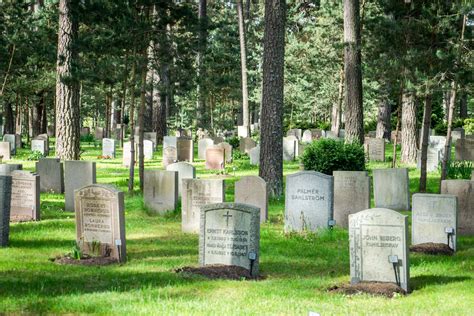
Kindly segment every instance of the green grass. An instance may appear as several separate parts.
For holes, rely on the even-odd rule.
[[[414,290],[409,296],[390,299],[365,295],[347,296],[326,292],[329,286],[349,282],[348,232],[342,229],[326,230],[307,235],[285,235],[283,231],[284,200],[270,200],[269,221],[261,226],[260,272],[267,277],[261,281],[212,281],[197,277],[187,277],[174,273],[175,268],[198,264],[198,236],[181,233],[179,209],[164,217],[150,215],[143,206],[141,195],[137,191],[132,195],[126,193],[126,227],[128,260],[127,264],[102,267],[59,266],[49,260],[73,249],[75,235],[74,214],[63,212],[64,202],[62,194],[41,194],[41,222],[11,224],[10,247],[0,249],[0,313],[72,313],[181,315],[307,315],[309,310],[324,314],[393,314],[397,315],[418,314],[474,314],[474,237],[461,237],[458,241],[458,251],[454,257],[411,254],[411,286]],[[112,184],[126,192],[128,170],[121,166],[121,151],[114,160],[97,160],[101,149],[90,144],[83,144],[83,159],[97,161],[97,182]],[[257,168],[249,165],[247,161],[241,160],[234,163],[237,168],[234,174],[230,165],[230,174],[226,181],[226,200],[232,201],[235,180],[244,175],[258,174]],[[419,172],[410,166],[410,189],[413,194],[417,191]],[[214,177],[215,173],[205,170],[203,161],[196,161],[197,175],[202,178]],[[429,173],[429,192],[438,192],[438,173]],[[154,160],[146,162],[146,168],[161,168],[161,151],[157,151]],[[299,170],[298,163],[285,163],[285,175]],[[370,163],[369,169],[389,167],[388,163]],[[34,162],[16,160],[25,164],[23,169],[34,170]],[[21,149],[16,159],[26,159],[29,151]],[[393,155],[388,147],[387,157]]]

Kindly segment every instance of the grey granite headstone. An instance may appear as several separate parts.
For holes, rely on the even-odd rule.
[[[214,143],[212,139],[208,138],[204,138],[198,141],[198,158],[204,160],[206,159],[206,155],[205,157],[207,147],[214,145]]]
[[[257,146],[251,149],[249,153],[250,160],[250,164],[253,165],[259,165],[260,159],[260,145],[257,145]]]
[[[63,163],[57,158],[44,158],[36,162],[36,172],[40,178],[40,188],[41,192],[61,193],[65,192],[64,191]]]
[[[31,150],[34,151],[40,152],[43,156],[47,156],[47,146],[46,141],[42,140],[37,140],[33,139],[31,142]]]
[[[10,220],[15,222],[30,221],[36,221],[40,220],[40,180],[38,175],[27,171],[16,170],[11,173],[12,178],[11,201]]]
[[[111,186],[107,185],[92,184],[75,190],[76,236],[76,241],[84,254],[95,256],[104,256],[113,258],[121,262],[126,261],[126,246],[125,227],[124,204],[124,193]]]
[[[104,129],[101,127],[96,127],[95,132],[95,139],[98,140],[102,140],[104,137]]]
[[[6,161],[11,159],[11,146],[10,142],[6,141],[2,142],[0,142],[0,156],[3,156],[2,161]]]
[[[334,182],[333,177],[314,171],[303,171],[298,173],[287,175],[286,180],[285,209],[285,231],[315,231],[320,228],[327,228],[329,224],[329,220],[333,220],[333,194]]]
[[[302,138],[302,129],[290,129],[289,131],[288,129],[287,136],[293,136],[297,138],[299,140],[303,139]]]
[[[458,139],[455,144],[455,160],[461,160],[474,161],[474,139]]]
[[[164,136],[163,139],[163,148],[172,147],[176,148],[177,146],[177,137],[173,136]]]
[[[177,140],[177,155],[178,161],[194,162],[194,144],[192,139],[184,137],[179,137]]]
[[[65,210],[70,212],[74,211],[74,191],[85,186],[97,183],[96,182],[96,163],[88,161],[78,161],[70,160],[64,162],[65,199]]]
[[[283,160],[287,161],[291,161],[295,159],[298,153],[298,139],[294,136],[288,136],[283,138]]]
[[[9,239],[10,211],[11,195],[12,181],[11,176],[0,175],[0,247],[5,247],[8,245]]]
[[[23,165],[21,164],[13,164],[1,163],[0,166],[0,175],[11,175],[11,171],[12,172],[16,170],[21,170],[23,169]]]
[[[334,219],[337,225],[344,228],[348,228],[348,215],[370,208],[370,178],[366,171],[333,171],[334,183]]]
[[[238,266],[249,270],[251,274],[257,276],[259,273],[259,258],[260,226],[259,209],[253,206],[239,203],[223,203],[209,205],[201,207],[200,214],[199,255],[201,266],[217,264]]]
[[[182,194],[182,231],[188,233],[198,233],[200,225],[200,211],[201,207],[208,204],[223,203],[225,199],[225,187],[224,180],[218,179],[209,179],[205,180],[199,179],[183,179],[182,182],[183,187]]]
[[[206,150],[206,160],[205,165],[206,169],[213,170],[223,170],[225,166],[225,149],[218,145],[211,145],[213,146],[208,146]]]
[[[438,243],[447,244],[449,241],[449,246],[456,251],[457,229],[457,197],[452,195],[436,194],[428,194],[418,193],[413,195],[412,202],[412,244],[415,245],[425,243]],[[452,229],[454,234],[447,235],[447,229]]]
[[[462,128],[454,128],[451,133],[451,135],[452,143],[456,143],[456,141],[460,139],[464,139],[465,137],[465,130]]]
[[[18,146],[18,139],[20,138],[19,135],[15,134],[6,134],[3,136],[3,140],[5,143],[5,141],[10,143],[11,154],[14,155],[16,154],[16,150]],[[20,143],[21,145],[21,141],[20,139]]]
[[[468,180],[443,180],[441,183],[441,194],[446,194],[453,195],[457,197],[458,205],[458,213],[457,218],[458,222],[458,230],[457,230],[460,235],[474,235],[474,181]]]
[[[169,165],[178,161],[177,152],[177,151],[176,147],[170,146],[169,146],[163,149],[163,159],[162,157],[163,167],[165,168]]]
[[[144,177],[144,200],[146,205],[148,206],[154,211],[160,214],[165,214],[166,212],[175,210],[177,206],[178,194],[178,172],[174,171],[154,170],[145,170]]]
[[[179,162],[168,165],[165,169],[169,171],[174,171],[178,172],[178,191],[180,198],[182,195],[182,179],[192,179],[196,178],[196,171],[195,167],[191,164],[186,162]]]
[[[395,270],[399,278],[400,285],[405,291],[409,291],[409,267],[408,244],[408,220],[406,216],[392,210],[383,208],[373,208],[349,215],[350,271],[352,285],[363,281],[376,282],[387,282],[396,283]],[[395,269],[391,261],[396,263]]]
[[[385,139],[381,138],[369,138],[367,141],[368,152],[368,156],[370,161],[385,161]]]
[[[232,145],[226,142],[221,142],[216,146],[218,146],[224,149],[225,160],[227,164],[232,162],[232,149],[233,151]]]
[[[404,168],[395,168],[391,169],[373,169],[374,195],[375,207],[382,208],[387,208],[399,211],[403,211],[410,210],[409,178],[408,173],[408,169]]]
[[[235,203],[242,203],[252,205],[260,209],[260,219],[262,223],[266,221],[268,217],[268,198],[267,185],[265,181],[261,177],[257,176],[243,176],[240,180],[235,182],[235,192],[234,199]]]
[[[103,138],[102,141],[102,156],[107,157],[115,158],[116,152],[116,141],[113,139],[107,138]]]
[[[248,137],[244,137],[246,138],[241,138],[239,142],[239,148],[240,152],[245,153],[249,153],[251,149],[255,148],[257,146],[256,142],[252,139]]]

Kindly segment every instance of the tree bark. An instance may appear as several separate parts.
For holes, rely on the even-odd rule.
[[[141,71],[141,91],[140,96],[141,96],[138,118],[139,137],[138,148],[139,174],[140,191],[144,192],[143,191],[144,185],[144,145],[143,147],[144,139],[144,119],[146,104],[146,82],[147,68],[146,66],[147,52],[144,50],[143,57],[145,61]]]
[[[463,91],[460,95],[460,108],[459,117],[464,120],[468,118],[468,104],[467,99],[468,101],[468,96],[466,91]]]
[[[450,98],[448,108],[447,134],[446,138],[445,147],[444,153],[442,161],[441,176],[440,181],[447,179],[447,168],[448,162],[451,157],[451,142],[452,124],[454,113],[456,99],[457,89],[457,85],[455,81],[452,81],[451,85]]]
[[[131,97],[129,113],[129,121],[131,132],[129,137],[130,145],[130,159],[129,174],[128,189],[129,193],[133,193],[134,188],[135,154],[135,131],[134,133],[135,127],[135,85],[136,67],[136,63],[135,59],[136,55],[134,51],[132,61],[131,80],[130,89]]]
[[[203,78],[205,78],[204,59],[204,55],[206,50],[208,33],[207,30],[207,0],[199,0],[198,12],[199,26],[199,38],[198,51],[196,60],[197,68],[197,97],[198,95],[196,117],[197,123],[197,127],[205,128],[209,128],[209,122],[207,112],[205,99],[206,97],[206,93],[203,87]]]
[[[56,156],[61,159],[66,160],[78,160],[80,157],[80,119],[79,96],[79,83],[74,73],[78,56],[75,42],[77,38],[78,28],[78,21],[73,9],[74,3],[72,0],[59,0],[59,22],[58,41],[57,64],[56,95],[56,112],[62,114],[56,116]]]
[[[390,141],[391,135],[391,106],[388,97],[384,94],[379,101],[377,120],[376,137],[379,138],[384,138]]]
[[[15,132],[15,125],[13,111],[12,105],[10,101],[9,100],[4,103],[4,134],[14,134]]]
[[[338,97],[337,101],[333,106],[332,110],[331,131],[335,133],[335,135],[339,135],[340,130],[341,126],[342,114],[342,107],[344,99],[344,64],[343,64],[340,71],[340,77],[338,91]]]
[[[33,138],[37,136],[41,133],[41,126],[43,115],[44,105],[45,101],[44,96],[44,92],[37,93],[38,99],[37,103],[33,104],[31,110],[31,125],[32,135],[31,135]]]
[[[416,137],[417,133],[416,126],[416,105],[414,96],[414,92],[404,91],[402,99],[402,108],[401,131],[401,136],[402,140],[401,145],[401,162],[410,164],[416,162],[417,154],[417,141]]]
[[[246,133],[245,137],[249,137],[251,135],[250,126],[250,117],[248,97],[247,67],[246,41],[245,32],[246,32],[245,25],[242,0],[237,0],[237,9],[239,32],[240,51],[241,61],[242,99],[243,125],[245,127]]]
[[[421,159],[421,165],[419,189],[420,192],[426,192],[427,170],[427,155],[429,139],[429,132],[431,124],[432,102],[432,95],[430,90],[425,97],[425,102],[423,114],[423,120],[422,133],[420,142],[421,154],[420,161]]]
[[[272,196],[280,196],[283,191],[283,117],[284,95],[284,63],[285,41],[286,4],[285,0],[265,0],[265,26],[264,37],[263,70],[262,106],[261,135],[260,164],[259,174],[267,183],[268,192]]]

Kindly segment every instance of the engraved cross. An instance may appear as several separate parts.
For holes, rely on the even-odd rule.
[[[222,216],[226,218],[226,222],[227,228],[229,223],[229,218],[234,216],[232,215],[230,215],[228,210],[226,215],[225,213],[224,215]]]

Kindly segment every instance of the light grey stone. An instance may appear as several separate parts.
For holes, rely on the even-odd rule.
[[[237,126],[238,133],[238,137],[249,137],[248,131],[248,127],[246,126],[241,125]]]
[[[289,136],[293,136],[297,138],[299,140],[303,139],[302,138],[302,129],[289,129],[287,133],[287,137]]]
[[[97,183],[96,182],[96,163],[88,161],[80,161],[70,160],[64,162],[65,198],[65,210],[72,212],[74,211],[74,191],[85,186]]]
[[[40,178],[40,188],[41,192],[63,193],[64,191],[63,163],[60,162],[60,159],[56,158],[44,158],[36,162],[36,172]]]
[[[149,160],[153,159],[153,146],[154,146],[152,141],[148,140],[144,140],[143,142],[144,156],[145,159]],[[138,142],[137,145],[138,147]],[[138,150],[137,151],[138,153]]]
[[[310,130],[305,130],[302,137],[302,142],[305,143],[309,143],[322,137],[322,131],[319,129],[312,129]]]
[[[40,177],[36,174],[26,171],[16,170],[11,173],[12,180],[11,199],[10,221],[18,222],[27,221],[40,221]]]
[[[219,146],[224,149],[225,159],[226,163],[231,163],[232,161],[232,152],[233,148],[232,147],[229,143],[225,142],[221,142],[216,146]]]
[[[179,162],[168,165],[165,169],[169,171],[174,171],[178,172],[178,191],[180,198],[182,195],[182,180],[185,179],[192,179],[196,178],[196,171],[195,167],[191,164],[186,162]]]
[[[368,156],[370,161],[385,161],[385,139],[381,138],[369,138],[367,141]]]
[[[455,160],[462,161],[460,160],[474,161],[474,139],[458,139],[455,144]]]
[[[11,176],[4,175],[0,175],[0,247],[6,247],[9,241],[10,209],[11,197],[12,181]]]
[[[107,138],[103,138],[102,141],[102,156],[107,157],[115,158],[116,154],[116,141],[113,139]]]
[[[47,156],[48,155],[47,150],[47,142],[43,140],[41,140],[33,139],[31,142],[31,150],[40,152],[43,156]]]
[[[163,149],[163,167],[165,168],[169,165],[178,161],[178,152],[176,149],[176,147],[170,146],[169,146]]]
[[[208,138],[202,138],[204,139],[200,139],[198,143],[198,158],[204,160],[206,159],[206,151],[207,147],[214,145],[214,143],[212,139]]]
[[[3,136],[3,140],[5,143],[5,141],[10,143],[11,154],[14,155],[16,154],[16,149],[21,147],[21,140],[20,135],[16,134],[6,134]]]
[[[1,163],[0,166],[0,175],[11,175],[12,172],[16,170],[21,170],[23,169],[23,165],[21,164],[13,164]]]
[[[458,228],[457,232],[461,235],[474,235],[474,181],[466,180],[442,180],[441,183],[441,194],[446,194],[453,195],[457,197],[458,207],[458,213],[457,218],[458,222]]]
[[[325,138],[333,139],[338,140],[339,140],[338,134],[337,136],[333,131],[326,131],[325,134]]]
[[[283,138],[283,160],[286,161],[294,161],[299,152],[298,149],[298,144],[299,146],[298,139],[294,136],[288,136]]]
[[[339,133],[338,137],[341,138],[345,138],[345,130],[344,129],[340,129],[339,132]]]
[[[438,170],[438,167],[441,160],[441,151],[437,149],[432,147],[428,147],[427,150],[427,159],[426,168],[428,172],[432,172]],[[417,158],[417,169],[421,169],[421,151],[418,151]]]
[[[239,149],[241,153],[249,153],[251,149],[255,148],[257,145],[257,143],[252,139],[248,137],[244,138],[241,138],[239,144]]]
[[[260,145],[257,145],[257,146],[251,149],[249,153],[250,160],[250,164],[253,165],[259,165],[260,159]]]
[[[130,167],[131,159],[131,142],[125,142],[123,145],[123,162],[122,164],[127,167]],[[134,155],[135,157],[135,164],[137,160],[137,152],[136,147],[135,149]],[[135,147],[137,146],[133,146]]]
[[[2,156],[1,162],[2,161],[6,161],[11,159],[11,146],[10,142],[6,141],[2,141],[4,142],[0,142],[0,156]]]
[[[465,130],[462,128],[454,128],[451,133],[451,137],[452,143],[456,143],[456,141],[460,139],[464,139],[465,137]]]
[[[96,127],[95,130],[95,139],[99,141],[103,139],[104,137],[104,129],[101,127]]]
[[[168,212],[176,209],[178,197],[178,171],[150,170],[145,170],[144,175],[144,200],[146,205],[156,212],[162,215]]]
[[[164,136],[163,139],[163,148],[170,147],[172,147],[176,148],[177,146],[177,137],[173,136]]]
[[[264,179],[258,176],[244,176],[239,180],[235,182],[235,190],[234,199],[235,203],[242,203],[252,205],[260,209],[260,220],[262,223],[266,221],[268,217],[268,198],[267,185]]]
[[[194,144],[192,139],[191,138],[183,137],[179,137],[177,140],[177,155],[178,161],[194,162]]]
[[[408,169],[404,168],[395,168],[391,169],[373,169],[374,193],[375,208],[387,208],[399,211],[403,211],[410,210],[409,178],[408,173]]]

